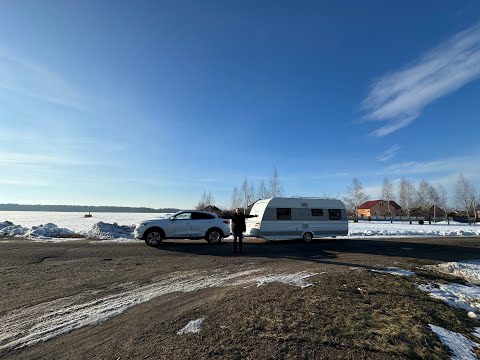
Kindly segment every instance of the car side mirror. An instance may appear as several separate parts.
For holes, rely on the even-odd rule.
[[[169,219],[172,221],[176,220],[176,218],[172,217]]]

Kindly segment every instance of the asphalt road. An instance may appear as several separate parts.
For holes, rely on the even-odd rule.
[[[0,240],[0,281],[2,288],[0,295],[0,357],[24,359],[38,358],[73,359],[102,358],[108,359],[147,358],[152,354],[163,354],[158,348],[154,350],[145,332],[155,331],[152,326],[165,327],[181,318],[183,314],[204,306],[224,295],[228,288],[243,286],[253,279],[256,272],[278,272],[285,273],[339,271],[354,267],[375,268],[393,266],[408,270],[423,265],[449,261],[480,259],[480,238],[464,237],[378,239],[373,238],[317,240],[309,244],[295,241],[269,242],[246,240],[243,255],[233,255],[233,245],[228,242],[217,245],[210,245],[202,241],[168,241],[158,248],[149,247],[142,242],[119,243],[79,240],[58,243],[36,242],[25,240]],[[141,337],[131,329],[143,329]]]

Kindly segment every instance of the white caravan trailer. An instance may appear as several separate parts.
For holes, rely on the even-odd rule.
[[[342,201],[336,199],[295,197],[290,198],[282,197],[275,197],[275,198],[259,200],[253,204],[250,213],[252,215],[257,215],[257,217],[246,219],[246,235],[271,240],[302,239],[309,243],[313,238],[324,237],[333,237],[337,236],[348,235],[348,220],[345,207]]]

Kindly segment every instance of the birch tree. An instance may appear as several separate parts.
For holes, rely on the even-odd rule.
[[[240,193],[237,186],[235,186],[235,187],[232,194],[232,203],[231,205],[232,209],[241,208],[242,206],[242,201]]]
[[[242,207],[246,210],[248,207],[254,200],[253,201],[254,196],[254,192],[253,185],[251,187],[245,177],[241,187],[240,195]]]
[[[262,199],[266,199],[271,197],[271,196],[270,192],[265,183],[265,180],[262,179],[259,186],[258,193],[258,198]]]
[[[416,193],[415,187],[411,182],[403,178],[402,178],[399,185],[399,196],[400,206],[406,211],[408,219],[410,224],[413,224],[410,217],[410,213],[415,201],[415,191]]]
[[[440,185],[437,186],[438,202],[438,207],[439,207],[444,210],[444,215],[445,219],[449,225],[449,221],[447,213],[447,192],[444,186],[440,184]]]
[[[343,197],[344,201],[349,209],[353,212],[354,216],[354,221],[356,222],[358,221],[357,212],[358,206],[359,206],[368,200],[368,195],[364,191],[361,183],[359,179],[355,178],[352,180],[352,184],[347,190],[347,194]]]
[[[474,187],[466,177],[462,174],[460,174],[458,180],[456,187],[455,196],[457,206],[462,209],[466,211],[467,216],[469,216],[469,211],[472,206],[475,207],[475,191]],[[475,214],[476,212],[474,207]]]
[[[393,223],[392,217],[390,209],[390,201],[393,200],[393,186],[391,181],[387,178],[385,178],[383,183],[382,190],[382,198],[387,201],[387,211],[389,215],[390,219],[390,222]]]
[[[429,209],[431,205],[431,200],[430,202],[431,194],[431,185],[426,180],[422,180],[419,185],[416,195],[416,204],[426,216],[429,212]]]
[[[279,197],[283,195],[283,188],[279,180],[278,173],[276,169],[274,166],[272,175],[270,178],[270,189],[271,197]]]

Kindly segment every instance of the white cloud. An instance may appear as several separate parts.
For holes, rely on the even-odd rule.
[[[377,161],[383,162],[391,159],[396,156],[396,155],[400,149],[401,148],[397,145],[394,145],[392,146],[377,157]]]
[[[456,90],[480,76],[480,22],[473,26],[455,35],[437,47],[422,56],[407,67],[386,75],[373,83],[369,94],[362,104],[364,109],[368,112],[366,118],[375,121],[383,121],[387,123],[374,131],[373,135],[380,137],[390,134],[408,125],[418,117],[425,106],[438,99]]]

